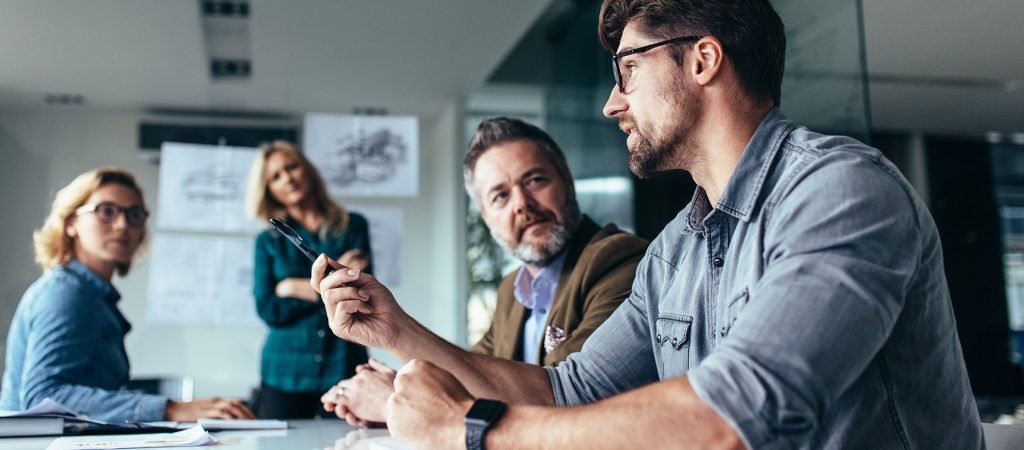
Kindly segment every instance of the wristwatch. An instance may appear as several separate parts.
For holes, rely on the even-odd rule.
[[[500,419],[506,409],[506,404],[497,400],[483,399],[477,399],[466,415],[464,421],[466,429],[465,440],[467,450],[484,450],[484,436],[487,430]]]

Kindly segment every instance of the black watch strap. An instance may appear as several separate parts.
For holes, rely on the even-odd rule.
[[[487,431],[493,425],[501,418],[505,411],[506,405],[500,401],[487,399],[476,399],[473,405],[467,413],[464,420],[465,428],[465,442],[467,450],[484,450],[484,438]]]
[[[467,450],[484,450],[484,442],[483,440],[485,428],[479,426],[467,424],[465,437]]]

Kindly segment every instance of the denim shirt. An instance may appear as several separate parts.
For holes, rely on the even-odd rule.
[[[525,265],[520,268],[515,280],[514,297],[531,313],[523,324],[522,345],[523,362],[533,364],[542,364],[539,360],[541,340],[544,335],[552,301],[556,292],[563,265],[566,257],[566,252],[562,252],[557,258],[539,271],[536,277],[531,276]]]
[[[577,353],[548,373],[558,405],[583,404],[665,378],[687,376],[697,395],[736,430],[748,448],[984,448],[982,430],[963,359],[944,273],[939,235],[930,214],[897,169],[876,150],[849,138],[820,135],[793,125],[779,110],[771,111],[753,135],[715,209],[699,187],[692,200],[658,236],[639,265],[631,295]]]
[[[114,422],[163,420],[167,398],[122,390],[129,380],[129,364],[124,345],[124,337],[131,327],[117,307],[120,296],[113,286],[77,260],[71,260],[68,264],[51,269],[31,285],[20,301],[9,331],[4,375],[0,389],[0,410],[26,410],[48,397],[91,418]]]

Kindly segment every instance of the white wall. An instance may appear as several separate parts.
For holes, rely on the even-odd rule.
[[[157,210],[158,166],[138,158],[136,147],[136,126],[139,114],[120,111],[42,109],[30,111],[0,111],[0,204],[3,212],[0,227],[0,339],[6,340],[8,325],[23,291],[41,274],[33,262],[31,235],[47,214],[54,192],[81,172],[104,165],[116,164],[138,175],[146,190],[146,201],[151,210]],[[352,203],[388,205],[403,208],[404,216],[401,258],[401,284],[394,294],[411,314],[444,337],[465,344],[463,229],[464,204],[459,166],[462,153],[461,108],[454,102],[437,116],[421,118],[420,196],[413,199],[343,199]],[[120,307],[134,327],[126,341],[133,377],[160,375],[190,375],[196,379],[196,396],[221,395],[243,397],[258,383],[259,356],[266,330],[261,327],[221,327],[150,324],[145,319],[149,265],[144,258],[127,277],[113,281],[123,296]],[[249,291],[238,295],[252,296]]]

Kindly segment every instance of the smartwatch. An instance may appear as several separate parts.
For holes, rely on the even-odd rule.
[[[506,404],[499,401],[487,399],[477,399],[469,410],[464,419],[466,429],[465,440],[467,450],[484,450],[484,436],[487,430],[500,419],[506,409]]]

